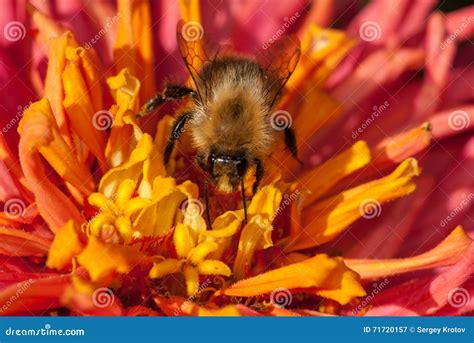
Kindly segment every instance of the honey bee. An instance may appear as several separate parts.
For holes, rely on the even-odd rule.
[[[184,22],[180,21],[177,27],[177,40],[180,52],[191,77],[190,86],[168,84],[162,93],[158,94],[144,105],[139,115],[145,115],[167,101],[188,98],[189,100],[174,122],[164,153],[164,164],[168,165],[174,145],[185,129],[189,128],[193,145],[196,150],[196,160],[199,167],[208,175],[210,180],[220,192],[226,193],[235,192],[240,184],[246,222],[247,214],[244,183],[244,177],[251,167],[255,169],[255,180],[252,189],[254,195],[264,175],[264,161],[271,153],[273,144],[279,132],[272,123],[270,117],[286,83],[296,67],[300,56],[300,42],[295,36],[286,36],[277,41],[266,50],[262,50],[255,58],[229,53],[217,53],[209,59],[203,51],[202,41],[185,37],[183,32]],[[296,137],[292,129],[289,125],[283,129],[285,144],[297,159]],[[205,190],[207,221],[210,227],[210,219],[208,201],[208,184],[206,180]]]

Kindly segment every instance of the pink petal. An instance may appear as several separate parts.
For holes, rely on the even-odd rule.
[[[455,265],[440,271],[438,275],[414,279],[388,289],[383,291],[374,298],[373,306],[367,313],[367,315],[374,316],[394,316],[417,315],[427,315],[434,314],[448,303],[448,295],[453,291],[462,286],[474,274],[474,245],[465,255],[463,259]]]

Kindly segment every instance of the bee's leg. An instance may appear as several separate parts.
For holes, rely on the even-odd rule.
[[[187,87],[180,85],[175,85],[171,84],[167,85],[163,92],[156,95],[143,105],[140,112],[136,116],[145,116],[164,103],[168,101],[180,99],[186,96],[191,95],[195,96],[196,92],[195,91]]]
[[[164,164],[167,165],[171,156],[174,146],[175,141],[179,139],[185,128],[186,123],[192,116],[192,112],[184,112],[177,117],[174,123],[169,137],[167,143],[164,153]]]
[[[295,133],[291,127],[286,127],[284,131],[285,139],[285,143],[288,148],[295,159],[301,164],[303,164],[303,162],[298,158],[298,154]]]
[[[213,229],[212,228],[210,212],[209,203],[208,185],[208,181],[206,178],[205,183],[205,193],[206,211],[206,218],[208,229],[209,230]]]
[[[255,195],[256,191],[257,191],[264,173],[264,169],[262,161],[258,159],[255,160],[256,170],[255,175],[256,179],[253,185],[252,190],[253,195]]]
[[[246,225],[248,221],[247,208],[245,192],[244,179],[245,178],[241,177],[241,189],[242,195],[243,205],[244,211],[245,223]]]

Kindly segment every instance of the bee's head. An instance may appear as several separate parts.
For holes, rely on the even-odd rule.
[[[237,152],[220,152],[213,150],[205,160],[202,156],[198,156],[198,162],[202,169],[207,172],[219,191],[226,193],[235,192],[238,186],[248,169],[249,165],[245,152],[241,151]]]

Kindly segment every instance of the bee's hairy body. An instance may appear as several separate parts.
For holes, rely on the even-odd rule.
[[[262,69],[259,64],[249,59],[237,57],[225,57],[211,62],[202,69],[198,81],[197,88],[202,89],[201,98],[195,98],[191,107],[192,117],[191,133],[193,144],[197,151],[198,160],[201,166],[214,157],[212,165],[211,177],[219,190],[223,192],[233,192],[238,185],[241,177],[235,170],[235,164],[240,159],[252,164],[256,161],[265,159],[271,151],[275,138],[276,131],[271,127],[270,118],[274,93],[271,86],[271,79]]]
[[[293,36],[286,36],[276,42],[267,50],[253,58],[231,55],[216,56],[209,60],[203,50],[202,40],[187,39],[183,34],[184,22],[180,21],[177,28],[177,42],[184,61],[192,80],[192,86],[168,85],[165,89],[147,102],[138,115],[146,115],[165,102],[190,97],[189,101],[174,123],[164,153],[164,161],[165,165],[169,162],[175,143],[185,130],[191,134],[193,147],[197,150],[196,159],[199,166],[209,177],[218,190],[225,193],[234,192],[240,183],[246,221],[247,219],[244,178],[248,171],[254,167],[255,181],[252,188],[253,194],[257,190],[264,174],[263,160],[271,153],[278,132],[272,127],[271,116],[274,105],[280,96],[281,91],[296,67],[300,56],[300,44],[298,38]],[[295,158],[297,154],[295,134],[289,126],[283,129],[286,144]],[[206,180],[205,189],[207,223],[211,226],[208,202],[208,189]]]

